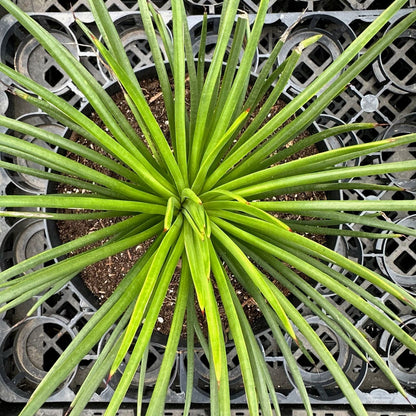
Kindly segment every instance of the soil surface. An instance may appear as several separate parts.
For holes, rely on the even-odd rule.
[[[152,243],[153,238],[137,246],[89,266],[82,272],[81,276],[89,290],[97,297],[99,303],[103,303],[113,292],[119,283],[134,264],[146,251]],[[123,219],[121,218],[111,219],[87,220],[58,221],[57,225],[61,241],[68,242],[96,230],[110,225]],[[145,95],[157,120],[165,135],[169,139],[168,121],[158,81],[150,79],[141,83]],[[156,324],[156,330],[168,335],[170,329],[170,325],[176,301],[176,297],[179,281],[179,272],[176,272],[171,282]],[[259,321],[262,315],[255,302],[250,296],[238,283],[229,272],[229,276],[249,320],[253,324]],[[140,137],[145,140],[121,92],[112,97]],[[294,195],[284,195],[276,197],[277,200],[300,200],[325,199],[325,194],[307,192]],[[110,176],[117,177],[114,173],[103,167],[72,153],[67,153],[67,157],[84,164]],[[70,139],[87,146],[103,154],[109,156],[105,151],[77,134],[73,134]],[[61,183],[57,188],[58,193],[78,193],[84,191]],[[224,332],[228,333],[228,324],[217,291],[216,291]],[[310,147],[290,159],[297,158],[317,153],[316,147]],[[279,100],[270,113],[270,117],[276,114],[286,104]],[[90,117],[99,127],[106,129],[100,118],[93,112]],[[70,255],[74,255],[89,248],[98,247],[106,241],[102,241],[79,251],[70,253]],[[321,236],[308,236],[321,243],[325,242],[325,238]],[[204,317],[199,313],[201,325],[203,327]],[[309,134],[303,133],[296,141]],[[186,324],[184,324],[183,336],[186,332]],[[287,295],[287,290],[280,288]],[[292,215],[289,219],[297,219]]]

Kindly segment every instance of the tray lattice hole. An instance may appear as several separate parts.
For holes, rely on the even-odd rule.
[[[328,62],[331,58],[331,56],[327,50],[320,45],[319,44],[315,46],[315,48],[308,54],[308,58],[312,61],[318,66],[322,66]]]

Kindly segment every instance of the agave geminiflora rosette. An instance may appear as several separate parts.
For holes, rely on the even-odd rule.
[[[406,1],[396,0],[368,27],[331,66],[277,114],[263,124],[290,77],[303,50],[317,38],[302,42],[279,67],[273,67],[288,32],[277,44],[248,93],[252,60],[263,28],[268,2],[261,1],[253,25],[245,15],[237,15],[238,1],[230,0],[223,5],[218,40],[208,70],[203,56],[207,22],[204,18],[198,61],[194,60],[183,2],[172,0],[172,40],[162,18],[145,0],[138,1],[162,90],[170,127],[170,142],[165,138],[149,108],[103,1],[89,2],[103,40],[99,41],[82,23],[78,22],[119,84],[145,136],[147,146],[138,137],[105,91],[63,45],[9,0],[0,0],[0,5],[10,12],[51,54],[91,104],[109,130],[109,134],[61,98],[1,63],[0,70],[34,95],[27,94],[16,86],[9,89],[111,154],[112,159],[50,132],[1,116],[0,125],[27,134],[101,164],[121,176],[122,180],[108,177],[52,151],[6,134],[0,134],[0,151],[36,162],[50,169],[46,171],[0,163],[2,167],[88,190],[78,195],[0,196],[0,207],[69,208],[70,214],[3,210],[0,215],[54,220],[128,216],[125,220],[49,250],[1,272],[0,311],[8,310],[36,295],[41,295],[29,314],[88,265],[154,237],[153,245],[129,272],[112,295],[89,320],[43,380],[21,414],[32,415],[108,330],[111,335],[67,414],[79,415],[102,380],[115,372],[129,350],[130,356],[105,415],[115,415],[139,366],[143,380],[148,345],[170,281],[180,259],[182,266],[176,306],[163,360],[147,413],[153,415],[162,411],[185,315],[187,320],[187,349],[194,351],[195,333],[211,364],[211,414],[230,414],[225,342],[212,283],[218,288],[239,358],[250,414],[270,415],[278,405],[267,366],[225,270],[225,263],[256,301],[281,348],[308,413],[312,414],[307,393],[285,337],[289,336],[303,348],[295,333],[300,332],[329,370],[356,414],[366,413],[353,387],[317,334],[262,271],[266,271],[302,301],[364,360],[372,360],[405,397],[405,392],[381,357],[347,318],[291,268],[297,269],[348,301],[416,353],[416,342],[400,328],[400,318],[379,300],[329,266],[333,264],[357,274],[416,310],[416,299],[380,275],[297,233],[305,230],[319,234],[345,234],[373,238],[388,238],[401,234],[416,235],[415,231],[371,215],[357,215],[350,212],[415,210],[415,201],[267,201],[267,197],[306,190],[315,191],[340,190],[350,185],[342,179],[416,169],[415,160],[367,166],[342,167],[341,163],[370,153],[415,141],[415,134],[333,150],[285,163],[277,163],[298,150],[339,133],[375,127],[365,123],[334,127],[315,134],[282,151],[276,152],[310,125],[329,104],[388,45],[416,20],[416,12],[410,13],[357,57],[357,55]],[[33,267],[105,238],[110,240],[103,245],[33,272]],[[393,233],[375,234],[330,227],[354,222]],[[185,414],[191,407],[194,363],[192,354],[187,355],[188,378]],[[319,219],[300,223],[277,220],[270,212],[294,213]],[[206,340],[200,330],[195,313],[194,296],[206,319],[209,335]],[[173,92],[155,29],[161,35],[173,78]],[[356,189],[395,190],[399,188],[354,182]],[[226,67],[222,63],[233,30],[233,40]],[[280,127],[314,97],[311,104],[284,127]],[[190,108],[185,105],[185,79],[190,89]],[[138,411],[141,407],[142,384],[138,394]]]

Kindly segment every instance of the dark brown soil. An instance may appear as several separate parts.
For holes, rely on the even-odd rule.
[[[120,253],[109,258],[89,266],[82,272],[81,276],[89,290],[95,295],[100,303],[104,302],[113,292],[119,283],[134,264],[145,252],[154,240],[148,240],[137,247]],[[122,218],[116,219],[85,220],[77,221],[58,221],[57,224],[60,237],[63,242],[71,241],[95,230],[106,227]],[[157,80],[148,80],[141,83],[146,97],[156,118],[167,138],[169,133],[166,113],[159,85]],[[169,333],[170,325],[176,301],[176,296],[179,280],[178,273],[173,278],[164,301],[155,329],[165,334]],[[238,283],[230,273],[230,278],[247,316],[251,323],[258,321],[262,316],[255,302],[250,296]],[[121,92],[112,97],[125,115],[140,137],[144,140],[143,136]],[[279,200],[298,200],[325,199],[324,193],[300,193],[295,196],[291,195],[283,195],[276,198]],[[92,162],[70,153],[66,156],[108,175],[115,176],[114,173]],[[103,150],[74,133],[71,139],[85,145],[101,153],[106,154]],[[70,186],[60,184],[56,191],[60,193],[76,193],[81,191]],[[216,293],[225,333],[228,333],[228,326],[218,293]],[[318,152],[313,146],[295,157],[303,157]],[[271,116],[277,113],[284,106],[284,102],[278,102],[271,112]],[[90,117],[100,127],[105,128],[96,113],[92,113]],[[312,237],[322,243],[326,240],[318,235]],[[95,244],[96,248],[105,242],[103,241]],[[199,313],[201,323],[205,320]],[[287,290],[280,288],[287,295]],[[78,254],[74,252],[69,255]]]

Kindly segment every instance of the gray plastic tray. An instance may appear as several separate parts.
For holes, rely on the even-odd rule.
[[[66,342],[70,340],[94,312],[94,307],[71,283],[44,303],[32,319],[16,326],[33,302],[28,302],[1,316],[0,327],[0,400],[11,403],[24,403],[47,369],[51,366]],[[416,27],[410,29],[378,60],[364,71],[331,105],[318,121],[321,128],[353,121],[370,121],[389,125],[370,131],[331,138],[329,146],[338,147],[416,130]],[[299,17],[298,11],[308,5],[309,10],[291,35],[278,60],[283,59],[293,45],[315,33],[323,34],[322,38],[305,56],[290,83],[287,94],[294,95],[301,90],[320,72],[380,13],[376,10],[358,10],[384,6],[378,1],[335,0],[331,2],[310,1],[272,2],[271,9],[253,67],[258,72],[278,37]],[[78,90],[11,16],[6,15],[0,21],[0,60],[17,67],[78,107],[85,102]],[[309,319],[351,380],[364,404],[380,406],[403,405],[404,411],[385,413],[397,416],[415,414],[404,398],[394,391],[384,377],[373,365],[361,362],[349,349],[324,323],[317,321],[302,304],[298,308]],[[350,258],[379,272],[413,292],[416,285],[416,238],[374,241],[342,238],[338,242],[338,249]],[[18,1],[19,5],[28,7],[36,4],[34,16],[53,31],[105,86],[112,81],[74,23],[72,13],[68,12],[69,1]],[[337,296],[327,296],[372,341],[406,388],[411,403],[416,404],[416,359],[367,318]],[[43,221],[0,219],[0,269],[4,269],[34,253],[44,250],[46,241]],[[342,408],[346,403],[332,377],[319,362],[313,369],[293,345],[293,352],[301,368],[312,401],[317,407],[316,416],[349,414]],[[111,0],[113,16],[134,66],[139,67],[150,63],[135,3]],[[267,329],[257,337],[271,371],[280,403],[289,406],[289,414],[300,416],[305,412],[293,406],[301,405],[301,399],[293,385],[282,356],[270,333]],[[64,128],[44,114],[9,95],[3,85],[0,89],[0,112],[61,133]],[[343,199],[414,199],[416,189],[414,177],[395,175],[376,178],[379,182],[405,185],[409,192],[345,191]],[[90,352],[49,401],[58,403],[69,402],[97,356],[100,345]],[[0,169],[0,193],[9,195],[44,192],[45,183]],[[186,384],[186,350],[178,354],[166,402],[173,406],[183,403]],[[193,400],[196,405],[209,404],[208,373],[202,351],[196,351],[196,372]],[[231,344],[228,353],[233,404],[244,406],[245,401],[235,352]],[[366,289],[379,296],[402,317],[413,335],[416,330],[415,319],[410,310],[368,283],[359,281]],[[152,345],[146,379],[146,392],[151,392],[163,352],[163,345],[156,342]],[[414,155],[414,145],[388,152],[378,153],[355,163],[382,163],[387,160],[400,160],[405,156]],[[101,415],[100,404],[106,404],[113,393],[112,385],[103,384],[92,400],[98,406],[97,410],[85,412],[85,416]],[[85,0],[71,2],[78,17],[95,30],[93,19]],[[197,46],[201,19],[200,15],[189,15],[190,32]],[[416,223],[416,217],[410,213],[392,214],[390,220],[412,225]],[[215,43],[218,16],[212,14],[208,39]],[[165,20],[170,22],[169,2],[157,5]],[[40,415],[51,416],[62,415],[62,409],[44,409]],[[243,2],[245,11],[256,12],[256,3],[247,0]],[[190,13],[198,12],[199,3],[188,1]],[[211,2],[207,9],[215,14],[220,3]],[[134,382],[125,402],[134,402]],[[332,4],[335,11],[321,11],[325,4]],[[120,416],[133,414],[131,409],[120,410]],[[35,63],[42,58],[48,63],[44,68]],[[191,415],[207,414],[204,410],[195,409]],[[319,410],[322,405],[330,406],[331,411]],[[282,6],[294,12],[280,13]],[[7,85],[11,81],[0,75],[1,80]],[[242,408],[234,414],[246,414]],[[350,228],[360,229],[351,223]]]

